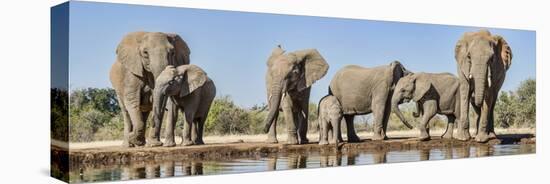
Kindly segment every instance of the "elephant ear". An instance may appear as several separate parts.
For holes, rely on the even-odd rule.
[[[467,39],[472,36],[472,33],[465,33],[457,42],[455,48],[455,59],[463,75],[467,77],[470,75],[470,64],[467,60],[468,53],[467,49],[468,47],[468,43]]]
[[[390,63],[390,71],[392,76],[391,77],[391,83],[392,89],[393,89],[399,80],[401,78],[408,75],[409,75],[413,73],[405,69],[403,65],[398,61],[394,61]]]
[[[427,93],[431,87],[432,86],[430,82],[424,80],[420,82],[418,82],[418,75],[413,75],[412,78],[412,82],[414,86],[413,100],[417,102],[421,100]]]
[[[145,36],[146,32],[135,32],[129,34],[124,37],[117,47],[116,52],[117,56],[117,60],[121,63],[124,68],[134,74],[140,77],[144,77],[144,60],[141,55],[141,51],[140,46]]]
[[[317,81],[326,75],[329,67],[328,63],[326,61],[318,51],[317,49],[306,49],[302,50],[291,53],[296,56],[297,62],[303,66],[304,74],[304,79],[298,83],[298,90],[302,90],[310,86]]]
[[[284,54],[285,50],[283,50],[281,45],[276,45],[278,46],[273,49],[271,54],[269,58],[268,57],[267,66],[270,67],[271,67],[274,61],[274,59],[283,54]]]
[[[187,44],[179,35],[175,34],[167,34],[170,42],[174,47],[175,51],[175,56],[174,60],[176,61],[171,61],[174,66],[185,65],[190,63],[190,50]]]
[[[198,88],[204,85],[208,78],[206,72],[199,67],[195,65],[189,64],[191,65],[182,65],[177,67],[177,75],[183,77],[183,81],[184,85],[182,85],[182,89],[180,92],[180,97],[184,97],[184,96],[188,95]]]
[[[495,39],[497,44],[496,45],[496,53],[499,53],[500,60],[503,64],[505,66],[506,70],[508,70],[512,63],[512,56],[513,58],[512,52],[510,47],[504,38],[498,35],[495,35],[494,38]]]

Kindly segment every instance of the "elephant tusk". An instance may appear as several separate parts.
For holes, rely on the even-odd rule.
[[[473,79],[473,75],[470,74],[468,77],[469,79]]]

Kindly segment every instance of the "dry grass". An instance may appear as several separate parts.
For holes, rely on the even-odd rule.
[[[255,135],[227,135],[219,136],[215,135],[203,137],[206,144],[213,143],[233,143],[242,141],[247,142],[262,142],[268,137],[264,134],[259,134]],[[70,149],[77,149],[94,148],[105,147],[118,146],[122,144],[122,140],[115,140],[111,141],[102,141],[79,143],[70,143]],[[535,134],[535,128],[514,128],[512,129],[495,129],[496,135],[503,134]],[[388,137],[416,137],[419,135],[419,131],[415,129],[411,130],[397,131],[389,131],[387,134]],[[373,133],[364,131],[358,133],[358,136],[363,139],[366,139],[371,137]],[[431,130],[430,134],[433,136],[437,136],[442,135],[445,130],[443,128],[438,130]],[[311,141],[315,141],[319,139],[318,133],[312,133],[307,135]],[[285,141],[287,136],[283,133],[280,133],[278,136],[279,141]],[[56,145],[59,144],[63,144],[63,142],[57,141],[52,140],[52,144]],[[176,142],[179,143],[181,142],[181,137],[176,137]],[[347,135],[343,134],[345,140]]]

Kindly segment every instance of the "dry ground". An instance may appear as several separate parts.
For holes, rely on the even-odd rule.
[[[227,143],[248,142],[263,142],[266,138],[266,134],[259,134],[255,135],[227,135],[219,136],[213,135],[204,137],[205,144],[218,143]],[[94,148],[109,147],[118,146],[122,144],[122,140],[113,140],[111,141],[100,141],[80,143],[70,143],[70,149],[83,149]],[[535,135],[535,129],[529,128],[516,128],[514,129],[496,129],[495,131],[497,135],[502,134],[531,134]],[[387,134],[388,137],[416,137],[420,134],[418,130],[405,130],[403,131],[389,131]],[[363,131],[358,133],[358,136],[362,139],[370,138],[372,136],[372,132],[367,132]],[[67,144],[60,141],[52,140],[52,145],[66,148]],[[312,133],[307,135],[310,141],[318,141],[318,133]],[[431,130],[431,136],[438,136],[442,134],[445,130],[441,129],[442,130]],[[279,133],[278,138],[280,142],[284,142],[286,139],[286,133]],[[179,144],[181,141],[181,137],[176,137],[176,142]],[[345,140],[346,138],[345,132],[343,136]]]

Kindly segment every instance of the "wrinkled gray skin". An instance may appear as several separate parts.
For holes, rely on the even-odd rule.
[[[124,134],[123,147],[141,146],[145,144],[145,131],[147,118],[152,108],[152,101],[151,97],[155,79],[166,66],[171,65],[177,66],[189,63],[189,57],[190,51],[187,45],[178,35],[155,32],[134,32],[126,35],[119,44],[116,51],[117,56],[115,61],[110,70],[110,80],[116,92],[124,121]]]
[[[216,88],[213,82],[202,69],[195,65],[190,64],[176,67],[168,66],[160,75],[157,79],[153,93],[153,126],[151,127],[149,144],[152,146],[160,146],[164,144],[160,141],[160,131],[162,120],[164,116],[165,106],[167,101],[172,101],[175,106],[171,108],[176,110],[167,116],[177,120],[177,109],[181,109],[184,114],[185,120],[184,124],[182,145],[186,146],[191,145],[197,145],[204,144],[203,139],[203,128],[210,108],[216,93]],[[174,134],[175,122],[168,122],[165,131],[165,141],[164,146],[168,147],[175,146]]]
[[[287,126],[288,135],[287,144],[304,144],[309,142],[306,136],[307,132],[308,108],[309,104],[310,90],[313,83],[322,78],[326,73],[329,67],[326,61],[316,49],[308,49],[285,53],[281,46],[277,46],[273,51],[267,62],[268,70],[267,68],[266,79],[267,95],[269,112],[264,122],[264,132],[268,133],[267,143],[277,143],[276,130],[276,124],[279,111],[281,108],[284,114]]]
[[[417,117],[422,114],[421,124],[418,127],[421,133],[419,140],[430,140],[428,122],[437,114],[441,114],[446,116],[448,121],[447,129],[442,138],[452,139],[453,134],[454,120],[459,116],[460,110],[460,104],[457,102],[460,96],[459,89],[459,82],[457,77],[449,73],[415,73],[404,77],[399,80],[394,90],[392,98],[392,110],[403,123],[407,121],[397,106],[403,102],[414,101],[417,107],[417,112],[413,113],[413,116]]]
[[[511,48],[502,36],[492,35],[488,30],[481,30],[477,32],[466,32],[457,43],[455,49],[455,56],[460,84],[460,101],[461,107],[460,120],[457,127],[457,133],[454,137],[460,140],[466,140],[470,139],[469,126],[469,119],[468,115],[470,102],[474,108],[476,123],[475,140],[478,142],[486,142],[491,138],[496,138],[494,131],[494,118],[493,111],[499,91],[505,79],[506,72],[511,65],[512,55]]]
[[[318,121],[320,129],[319,134],[320,134],[319,139],[319,145],[326,145],[330,143],[338,144],[341,130],[340,129],[340,124],[343,117],[341,105],[335,97],[331,95],[327,95],[320,100],[318,107]]]
[[[342,106],[343,110],[344,118],[346,122],[348,142],[359,142],[360,140],[356,134],[354,129],[353,122],[355,115],[362,115],[372,113],[374,121],[374,131],[373,140],[382,140],[387,139],[386,134],[386,130],[387,124],[391,111],[390,107],[391,97],[393,90],[399,79],[406,75],[410,74],[399,61],[394,61],[387,65],[370,68],[366,68],[354,65],[347,65],[336,73],[330,84],[329,90],[329,94],[335,96]],[[405,124],[407,127],[412,128],[410,124]]]

